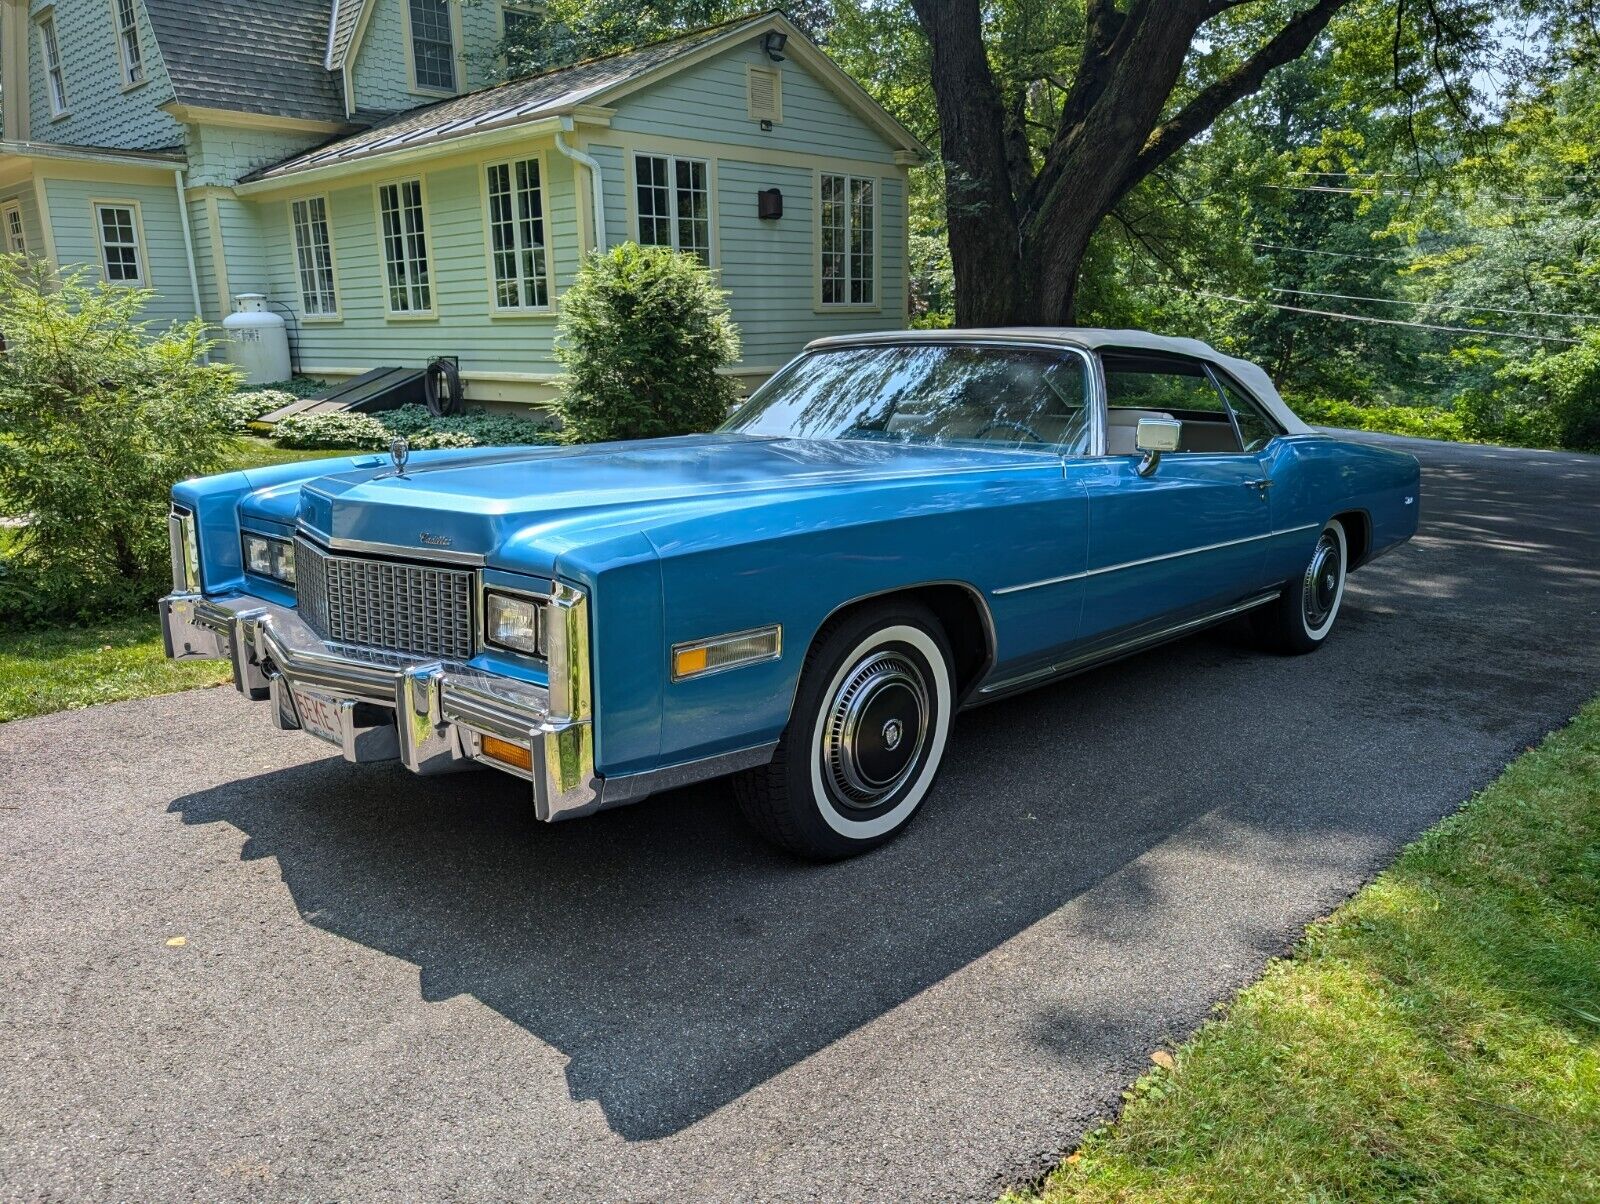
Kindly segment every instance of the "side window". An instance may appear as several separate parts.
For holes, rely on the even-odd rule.
[[[1179,452],[1238,452],[1243,450],[1228,411],[1201,362],[1182,357],[1150,353],[1109,351],[1102,354],[1108,405],[1107,451],[1111,454],[1135,454],[1135,436],[1139,419],[1149,417],[1175,418],[1183,423]]]
[[[1282,428],[1256,399],[1247,393],[1230,378],[1219,370],[1213,368],[1214,376],[1236,420],[1247,452],[1259,451],[1276,436],[1284,433]]]

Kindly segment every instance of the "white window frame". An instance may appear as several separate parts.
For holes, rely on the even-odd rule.
[[[409,176],[374,183],[374,213],[378,243],[378,264],[385,314],[389,320],[431,319],[437,316],[437,285],[432,268],[433,251],[428,220],[428,197],[425,176]],[[402,262],[403,287],[411,297],[419,287],[427,290],[428,307],[395,310],[391,305],[389,245],[384,225],[383,194],[388,187],[400,190],[411,183],[417,186],[421,225],[417,232],[401,230],[402,239],[408,241],[420,232],[423,242],[423,253],[419,259],[412,258],[407,247]],[[423,280],[415,280],[417,264],[421,265]],[[396,198],[403,202],[403,191],[397,191]]]
[[[638,160],[644,158],[664,160],[667,164],[668,218],[671,250],[683,252],[679,229],[679,202],[676,178],[677,165],[680,161],[705,167],[707,207],[707,241],[705,266],[712,267],[719,265],[716,159],[692,155],[679,155],[642,148],[628,150],[628,192],[629,224],[634,240],[641,245],[670,245],[644,242],[641,221],[644,216],[639,205]]]
[[[3,234],[5,249],[9,254],[29,255],[20,202],[13,200],[0,205],[0,234]]]
[[[508,26],[507,17],[540,19],[543,14],[543,6],[530,0],[501,0],[499,8],[498,35],[503,39],[507,34]]]
[[[482,195],[487,275],[491,316],[507,317],[549,315],[555,311],[556,288],[549,174],[545,154],[536,153],[484,163],[480,177]],[[544,304],[501,305],[500,300],[500,281],[497,271],[490,172],[498,168],[507,169],[514,205],[518,195],[515,172],[518,164],[526,162],[536,165],[539,179],[538,190],[544,241],[542,247],[544,261],[542,275],[546,297]],[[513,210],[514,252],[519,262],[527,248],[523,245],[521,223]],[[523,275],[516,276],[519,297],[523,296]]]
[[[448,88],[420,82],[417,72],[416,45],[413,31],[412,0],[400,0],[409,90],[415,94],[437,97],[458,95],[462,88],[464,65],[461,59],[462,36],[460,4],[445,2],[446,15],[451,38],[450,55],[452,86]]]
[[[302,319],[307,322],[335,322],[341,320],[337,262],[331,215],[331,204],[327,194],[321,193],[289,200],[287,208],[295,275],[301,304]],[[306,265],[302,256],[308,251],[315,255],[316,244],[302,245],[301,225],[297,211],[298,206],[306,206],[309,227],[312,223],[310,217],[312,205],[321,202],[321,220],[327,272],[328,294],[332,302],[332,309],[312,309],[306,289]],[[316,273],[320,271],[321,265],[313,264],[311,270]]]
[[[844,171],[818,170],[813,176],[813,252],[814,308],[819,312],[857,311],[864,312],[880,311],[882,307],[882,238],[883,178]],[[825,301],[823,236],[824,225],[823,180],[829,178],[845,181],[845,224],[843,228],[845,271],[842,278],[846,299],[842,301]],[[850,249],[852,232],[855,228],[853,207],[848,200],[854,183],[866,183],[872,186],[871,243],[871,274],[858,278],[853,269],[853,255]],[[871,301],[857,301],[847,298],[856,279],[862,279],[871,285]]]
[[[70,110],[54,10],[52,8],[40,13],[36,20],[41,57],[45,78],[45,90],[53,121],[69,116]]]
[[[746,86],[747,118],[757,121],[766,120],[776,124],[781,124],[783,120],[782,88],[783,76],[781,68],[776,64],[769,66],[761,66],[754,64],[746,64]],[[770,113],[760,113],[754,103],[754,81],[757,74],[770,76],[772,80],[773,107]]]
[[[106,198],[91,200],[90,205],[102,279],[109,285],[133,288],[149,288],[149,266],[140,203],[135,200]],[[107,209],[123,209],[129,211],[132,225],[132,242],[107,243],[101,213]],[[137,278],[112,280],[106,252],[111,245],[121,248],[131,247],[134,251]]]
[[[121,68],[121,90],[128,91],[141,86],[148,81],[138,23],[137,0],[110,0],[112,16]]]

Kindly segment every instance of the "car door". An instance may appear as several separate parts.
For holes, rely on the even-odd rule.
[[[1106,349],[1100,355],[1105,395],[1105,455],[1079,463],[1087,496],[1090,526],[1081,637],[1090,644],[1158,630],[1228,607],[1263,589],[1265,581],[1265,546],[1271,527],[1267,485],[1260,454],[1245,451],[1238,426],[1203,361],[1172,354]],[[1143,417],[1177,418],[1183,425],[1178,451],[1164,454],[1152,473],[1140,475],[1142,456],[1134,446],[1138,420]]]

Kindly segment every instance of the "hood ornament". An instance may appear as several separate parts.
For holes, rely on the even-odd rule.
[[[403,437],[397,437],[389,444],[389,454],[394,467],[394,475],[402,478],[404,474],[404,467],[409,457],[410,450],[408,440]]]

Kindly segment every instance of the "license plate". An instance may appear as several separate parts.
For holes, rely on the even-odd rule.
[[[337,699],[316,692],[296,687],[291,690],[302,729],[337,746],[343,747],[342,727],[340,717],[340,705]]]

